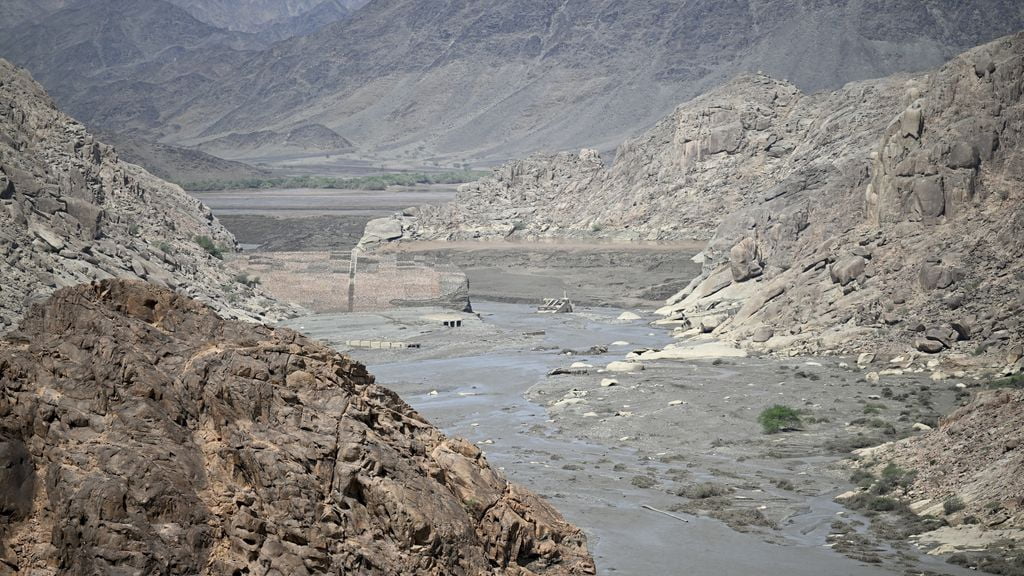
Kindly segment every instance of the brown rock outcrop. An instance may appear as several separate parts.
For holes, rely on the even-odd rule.
[[[593,574],[583,534],[536,496],[500,477],[473,445],[444,436],[393,393],[377,385],[361,365],[294,332],[220,319],[211,308],[143,282],[107,280],[58,291],[46,304],[35,305],[8,341],[0,343],[0,573],[65,574],[447,574]]]
[[[215,219],[209,209],[176,186],[157,179],[139,167],[120,161],[114,149],[96,140],[83,126],[59,111],[40,86],[23,71],[0,59],[0,285],[0,335],[13,327],[32,302],[42,300],[58,288],[110,277],[141,278],[208,302],[226,316],[259,320],[275,320],[292,312],[254,287],[239,283],[195,239],[202,237],[226,250],[235,250],[235,238]]]

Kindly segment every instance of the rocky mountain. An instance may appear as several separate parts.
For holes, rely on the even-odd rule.
[[[203,143],[198,148],[203,151],[225,158],[258,156],[262,154],[298,153],[313,151],[336,153],[351,151],[354,145],[339,134],[320,124],[307,124],[289,129],[285,132],[277,132],[267,130],[244,134],[232,133]]]
[[[76,0],[5,0],[0,7],[0,29],[14,28],[27,22],[36,21],[74,2]]]
[[[235,240],[206,207],[174,185],[160,180],[137,166],[120,161],[114,149],[96,140],[84,127],[59,111],[38,84],[25,72],[0,59],[0,257],[5,261],[0,271],[0,333],[9,330],[33,302],[45,298],[57,288],[113,277],[142,278],[155,284],[174,288],[208,302],[227,316],[269,321],[294,312],[252,287],[237,283],[212,254],[218,250],[234,250]]]
[[[127,162],[143,166],[155,176],[182,185],[193,182],[237,180],[268,177],[273,174],[270,170],[218,157],[193,148],[185,148],[154,142],[134,134],[124,133],[98,135],[101,140],[110,144],[116,148],[120,158]]]
[[[170,68],[189,79],[187,91],[163,69],[133,71],[134,91],[111,107],[95,96],[115,92],[99,67],[80,61],[79,69],[91,71],[88,82],[47,84],[64,104],[89,123],[147,128],[160,141],[191,145],[232,133],[279,132],[304,124],[321,124],[359,145],[364,152],[377,157],[491,159],[587,144],[602,150],[613,148],[624,136],[655,123],[678,104],[745,72],[761,71],[789,80],[802,90],[835,89],[850,81],[934,67],[966,48],[1024,27],[1024,5],[1010,0],[954,1],[720,0],[595,0],[587,2],[526,1],[512,4],[481,0],[426,3],[410,0],[378,0],[360,9],[355,15],[312,34],[276,44],[240,62],[215,51]],[[18,62],[39,68],[45,80],[59,64],[51,48],[15,40],[0,47]]]
[[[256,36],[228,32],[200,22],[179,7],[162,0],[97,0],[72,3],[36,22],[0,33],[0,56],[27,68],[57,99],[61,108],[95,128],[111,132],[129,132],[138,127],[149,127],[187,107],[190,96],[206,84],[236,68],[249,56],[247,50],[262,46]]]
[[[59,290],[48,303],[35,306],[15,333],[0,344],[0,514],[0,574],[367,574],[497,574],[578,575],[595,573],[583,534],[537,496],[507,481],[488,465],[480,450],[463,440],[444,436],[392,392],[377,385],[362,365],[294,332],[221,319],[212,310],[168,290],[139,282],[111,280]]]
[[[216,27],[241,32],[271,34],[278,38],[286,38],[294,35],[310,33],[327,24],[346,18],[355,10],[366,4],[367,0],[168,0],[186,10],[199,20]]]
[[[834,92],[805,96],[793,85],[761,76],[746,76],[683,105],[647,134],[624,144],[609,169],[594,151],[517,161],[498,169],[492,177],[462,188],[455,202],[442,208],[421,208],[388,224],[396,236],[408,238],[471,238],[596,236],[654,239],[710,238],[702,275],[673,298],[661,312],[693,332],[709,332],[759,348],[803,353],[869,351],[936,353],[948,349],[959,362],[976,354],[1001,362],[1007,348],[1024,340],[1020,311],[1024,306],[1024,236],[1020,233],[1024,212],[1019,184],[1024,175],[1020,157],[1024,33],[971,50],[933,73],[850,84]]]

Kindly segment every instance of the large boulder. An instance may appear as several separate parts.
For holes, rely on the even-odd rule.
[[[60,574],[413,574],[594,574],[583,534],[537,496],[505,480],[470,442],[446,437],[392,392],[376,384],[363,366],[292,331],[221,320],[212,310],[176,294],[140,282],[108,281],[60,290],[47,304],[34,307],[12,338],[0,345],[0,566],[18,566],[23,574]]]
[[[735,282],[742,282],[755,277],[760,276],[763,272],[763,261],[756,240],[750,237],[746,237],[730,249],[729,257],[730,271]]]
[[[373,244],[391,241],[401,238],[403,235],[403,226],[401,221],[393,217],[388,217],[371,220],[366,224],[360,244]]]
[[[832,264],[829,270],[832,282],[845,286],[855,280],[864,273],[867,262],[865,258],[857,255],[850,255],[838,260]]]

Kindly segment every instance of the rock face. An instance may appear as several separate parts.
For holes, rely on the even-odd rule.
[[[213,216],[210,210],[175,186],[159,180],[138,167],[119,161],[116,152],[87,133],[83,126],[58,111],[40,87],[26,74],[0,59],[0,260],[0,334],[11,328],[33,301],[44,299],[57,288],[109,277],[143,278],[155,284],[170,287],[206,301],[228,316],[269,321],[291,312],[253,288],[234,281],[217,260],[194,240],[205,235],[212,246],[234,251],[235,239]]]
[[[777,346],[802,351],[851,351],[880,345],[901,353],[912,347],[927,353],[952,352],[977,354],[991,348],[1002,359],[1009,344],[1024,341],[1020,310],[1024,309],[1024,198],[1021,194],[1024,166],[1019,156],[1024,118],[1021,83],[1024,79],[1024,35],[1018,34],[969,51],[934,73],[895,84],[901,98],[897,110],[890,107],[871,148],[858,150],[871,163],[850,162],[845,179],[838,172],[822,172],[816,186],[797,195],[808,207],[807,228],[795,234],[779,234],[778,220],[785,217],[785,206],[773,201],[726,216],[710,245],[705,263],[706,282],[711,282],[715,271],[731,264],[720,253],[739,238],[755,237],[765,257],[766,273],[759,285],[719,292],[716,306],[736,305],[734,319],[718,333],[738,339],[750,338],[761,325],[790,332]],[[712,306],[712,300],[692,298],[672,307],[679,312]],[[835,158],[836,150],[825,144],[818,151],[826,159]]]
[[[727,214],[743,213],[743,220],[735,222],[728,244],[713,248],[728,259],[730,250],[745,241],[736,254],[737,273],[744,279],[760,274],[763,260],[771,256],[763,240],[746,232],[757,223],[767,222],[779,244],[790,243],[808,226],[809,212],[843,209],[849,227],[849,214],[859,210],[859,198],[842,199],[839,206],[817,206],[807,196],[836,197],[863,182],[866,170],[864,157],[880,136],[886,122],[900,107],[899,82],[889,80],[852,85],[843,91],[807,96],[789,83],[758,75],[743,75],[723,87],[682,105],[647,133],[620,146],[613,164],[607,168],[594,150],[513,162],[497,170],[492,177],[462,187],[455,201],[443,207],[424,207],[419,211],[418,227],[411,227],[410,237],[461,239],[481,237],[608,237],[639,240],[710,239]]]
[[[1024,166],[1019,156],[1024,110],[1022,99],[1024,35],[1017,34],[972,50],[931,74],[854,83],[832,93],[804,95],[791,85],[762,76],[746,76],[681,106],[647,134],[620,146],[614,165],[606,168],[594,151],[514,162],[498,169],[492,177],[463,187],[454,203],[397,218],[405,238],[526,238],[587,236],[664,240],[709,237],[700,278],[669,300],[661,312],[739,342],[773,333],[764,348],[804,353],[877,351],[908,352],[915,347],[928,352],[980,353],[990,349],[1003,358],[1009,346],[1024,341],[1020,310],[1024,309],[1024,205],[1021,195]],[[951,342],[919,337],[919,330],[958,323],[973,328]],[[709,327],[703,318],[710,315],[721,321]]]
[[[582,532],[565,523],[551,506],[492,471],[478,449],[464,441],[445,437],[390,391],[375,384],[364,367],[292,331],[222,320],[211,309],[166,290],[140,282],[110,280],[61,290],[47,303],[34,307],[0,351],[0,573],[65,574],[454,574],[593,574]]]

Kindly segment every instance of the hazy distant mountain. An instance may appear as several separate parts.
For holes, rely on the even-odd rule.
[[[0,5],[0,29],[10,28],[45,16],[76,1],[77,0],[4,0]]]
[[[197,90],[234,70],[249,56],[245,51],[259,47],[252,36],[228,32],[200,22],[179,7],[162,0],[91,0],[70,4],[33,24],[21,26],[0,35],[0,54],[29,69],[42,84],[54,92],[63,107],[93,125],[114,133],[129,130],[134,124],[150,128],[177,112]]]
[[[584,144],[610,150],[624,136],[650,126],[680,103],[745,71],[761,71],[789,80],[805,91],[837,88],[848,81],[934,67],[967,48],[1024,27],[1024,3],[1014,0],[680,0],[498,1],[492,0],[374,0],[346,19],[239,59],[211,50],[153,69],[116,70],[119,79],[111,82],[105,60],[79,61],[81,81],[57,82],[52,67],[73,68],[59,56],[40,57],[55,50],[50,45],[25,46],[18,40],[0,39],[0,51],[31,68],[62,104],[83,119],[107,129],[120,124],[149,130],[151,136],[189,146],[234,133],[287,132],[297,126],[319,123],[378,157],[428,158],[436,154],[457,158],[503,158],[541,149],[564,149]],[[298,9],[312,2],[276,3],[277,10]],[[224,3],[178,0],[211,8]],[[92,46],[108,46],[115,38],[91,41]],[[168,70],[180,74],[181,81],[168,82]],[[51,31],[63,30],[65,25],[49,22]]]
[[[365,4],[369,0],[168,0],[186,10],[199,20],[217,27],[234,31],[257,33],[270,33],[280,38],[313,32],[323,26],[349,16],[351,12]]]

